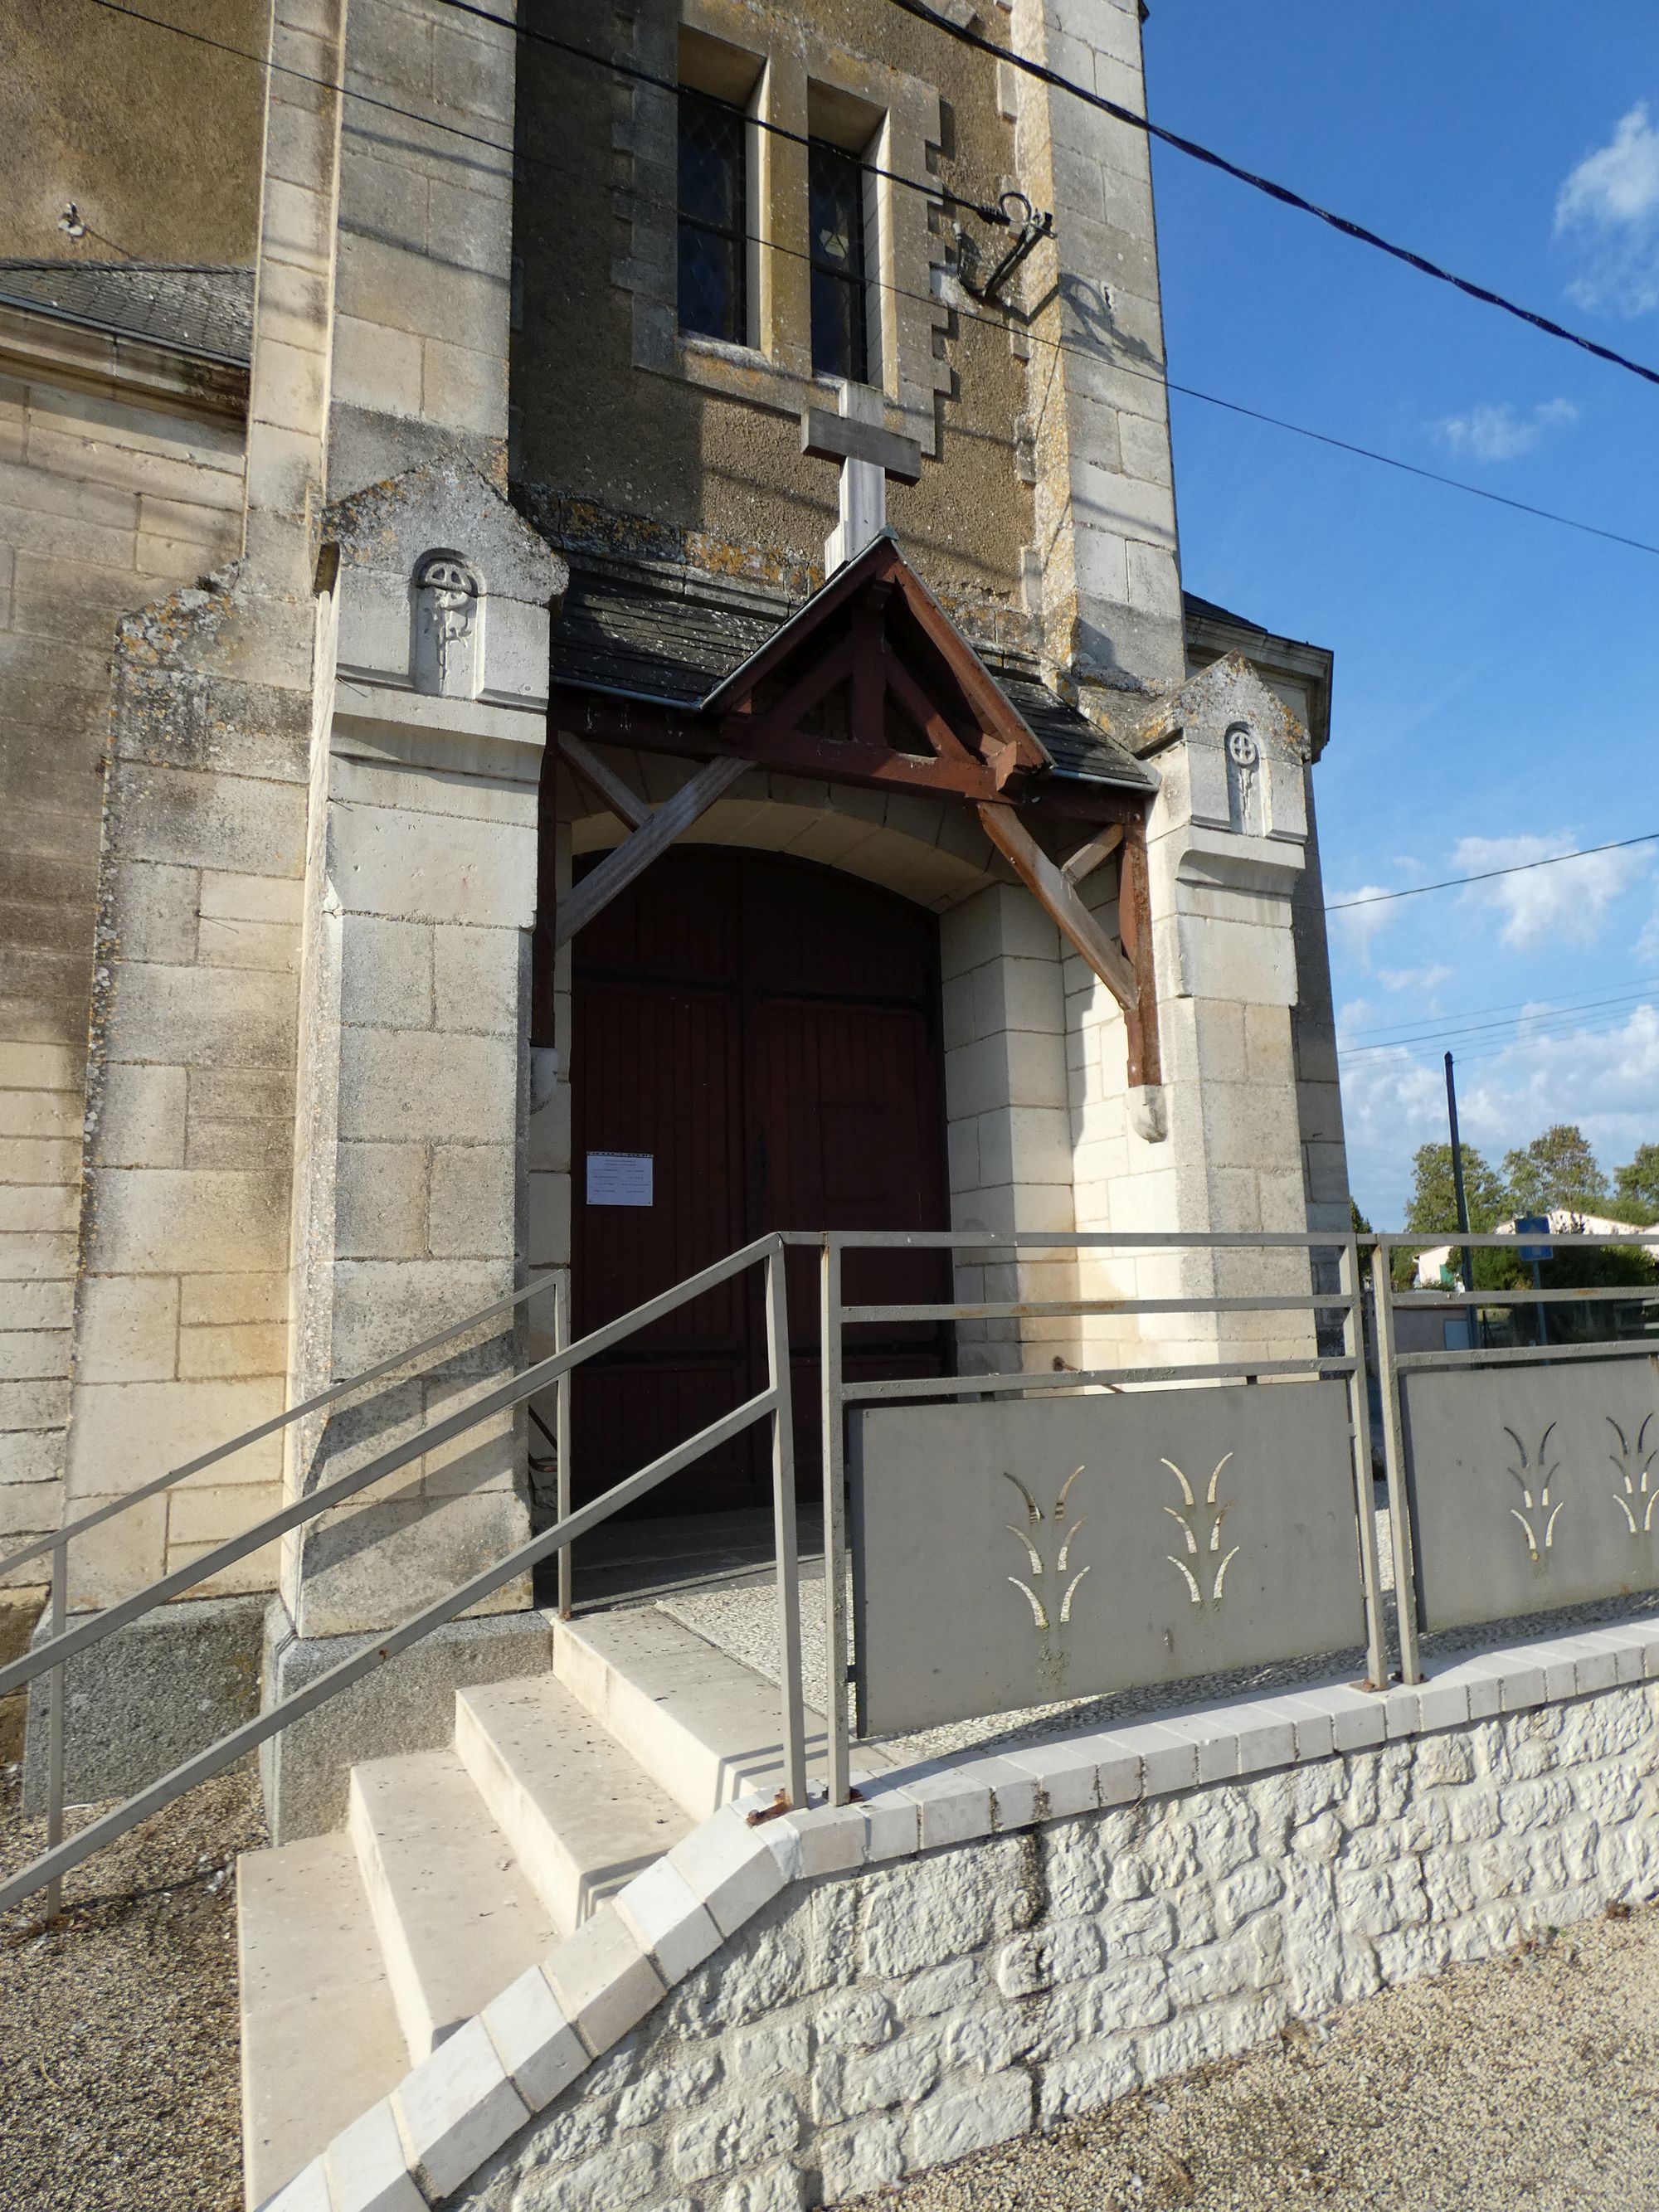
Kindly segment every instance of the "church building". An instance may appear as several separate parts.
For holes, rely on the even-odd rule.
[[[112,16],[71,52],[25,40],[28,123],[0,206],[0,1555],[37,1547],[7,1571],[4,1662],[37,1633],[56,1530],[97,1513],[67,1554],[67,1615],[111,1607],[493,1388],[515,1364],[601,1327],[770,1231],[1347,1233],[1350,1220],[1313,795],[1329,720],[1332,659],[1183,587],[1148,140],[1053,77],[1145,111],[1136,0],[219,0],[174,31]],[[69,1726],[71,1792],[118,1793],[507,1554],[551,1513],[552,1395],[431,1447],[347,1505],[288,1529],[88,1653]],[[1206,1249],[854,1254],[847,1294],[872,1306],[1024,1299],[1095,1311],[865,1324],[848,1340],[848,1376],[909,1377],[1283,1358],[1312,1344],[1310,1314],[1227,1311],[1224,1294],[1278,1268],[1287,1292],[1334,1287],[1322,1254]],[[592,1361],[573,1388],[563,1480],[580,1504],[763,1386],[768,1314],[728,1283]],[[428,1642],[424,1689],[381,1750],[446,1741],[455,1686],[543,1664],[547,1630],[527,1576]],[[346,1409],[280,1417],[536,1280],[519,1325]],[[650,1510],[691,1524],[769,1504],[772,1464],[756,1431],[677,1474]],[[817,1480],[817,1276],[792,1255],[787,1315],[803,1496]],[[267,1796],[277,1840],[335,1823],[341,1806],[270,1749]],[[1103,1314],[1103,1300],[1209,1297],[1212,1311]],[[238,1451],[171,1487],[156,1480],[241,1436]]]

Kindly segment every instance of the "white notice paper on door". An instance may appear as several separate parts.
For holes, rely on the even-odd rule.
[[[586,1155],[586,1196],[587,1204],[650,1207],[653,1202],[653,1156],[648,1153],[590,1152]]]

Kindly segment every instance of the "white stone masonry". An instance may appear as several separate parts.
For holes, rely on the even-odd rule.
[[[1540,1926],[1560,1927],[1659,1888],[1659,1620],[1485,1655],[1381,1696],[1333,1686],[865,1780],[862,1802],[749,1826],[741,1806],[724,1808],[489,2007],[269,2203],[267,2212],[350,2212],[442,2203],[482,2212],[767,2212],[842,2201],[1033,2128],[1054,2126],[1174,2073],[1266,2041],[1283,2027],[1458,1962],[1489,1958]]]

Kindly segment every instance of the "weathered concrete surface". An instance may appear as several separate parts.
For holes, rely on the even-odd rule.
[[[65,1778],[68,1802],[130,1796],[254,1716],[258,1709],[260,1638],[265,1601],[246,1596],[179,1602],[159,1609],[77,1656],[66,1668]],[[25,1771],[25,1809],[33,1812],[45,1808],[48,1694],[46,1677],[30,1686]],[[43,1614],[33,1638],[35,1646],[46,1640],[49,1618]]]
[[[44,1601],[33,1589],[0,1593],[0,1668],[19,1658],[27,1650]],[[0,1700],[0,1768],[20,1759],[23,1750],[27,1692],[20,1690]]]
[[[196,36],[176,36],[141,17],[123,18],[90,0],[10,0],[4,15],[8,64],[0,76],[0,140],[8,150],[0,180],[0,253],[10,257],[144,259],[200,264],[244,264],[250,260],[258,221],[260,70],[243,56],[263,56],[268,34],[269,0],[191,0],[189,8],[154,10]],[[57,224],[62,207],[74,199],[89,231],[77,249]]]
[[[458,1621],[441,1628],[263,1747],[261,1754],[267,1821],[272,1842],[279,1844],[339,1826],[345,1817],[349,1768],[362,1759],[447,1746],[453,1734],[456,1689],[545,1671],[550,1664],[550,1633],[538,1612],[527,1611]],[[265,1706],[294,1693],[374,1642],[373,1636],[296,1637],[281,1601],[271,1603],[264,1622],[263,1673]]]

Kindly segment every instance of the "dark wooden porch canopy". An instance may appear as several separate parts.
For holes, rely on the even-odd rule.
[[[553,695],[542,820],[550,826],[553,773],[561,757],[630,833],[560,900],[555,896],[551,836],[544,836],[536,950],[535,1036],[551,1042],[554,955],[751,767],[945,799],[973,807],[984,830],[1125,1012],[1130,1084],[1159,1081],[1144,823],[1154,780],[1139,760],[1021,669],[994,676],[887,536],[881,536],[785,621],[602,574],[586,592],[578,574],[553,641]],[[699,759],[699,769],[663,805],[652,808],[592,749],[593,741]],[[1078,893],[1085,874],[1120,851],[1116,944]],[[1034,832],[1075,847],[1057,860]]]

